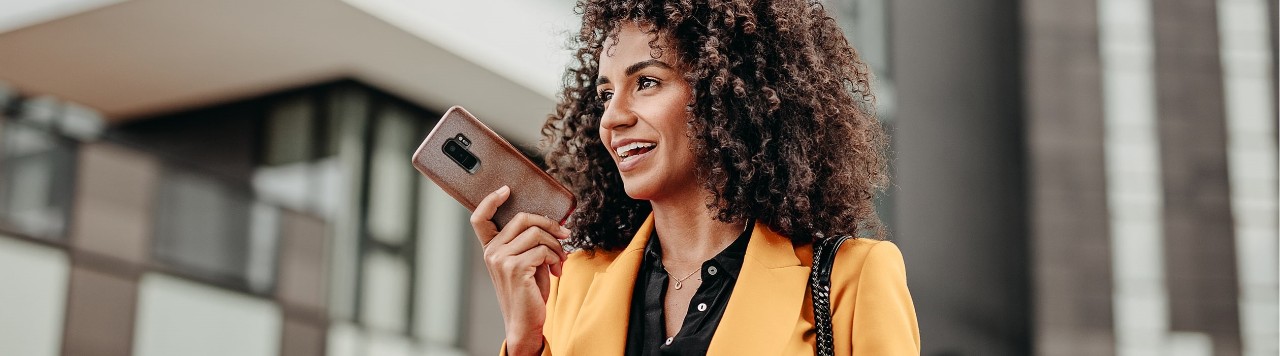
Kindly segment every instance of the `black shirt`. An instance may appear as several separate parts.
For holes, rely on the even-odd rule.
[[[703,263],[700,271],[702,282],[692,298],[681,328],[669,341],[666,336],[664,313],[664,301],[670,279],[684,276],[669,277],[662,263],[662,254],[656,229],[652,234],[645,248],[645,254],[639,270],[631,304],[625,355],[638,356],[671,355],[705,355],[715,331],[723,315],[737,279],[751,234],[753,223],[748,221],[746,228],[736,240],[711,259]]]

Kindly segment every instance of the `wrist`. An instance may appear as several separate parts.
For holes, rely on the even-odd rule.
[[[541,354],[544,346],[544,341],[541,335],[531,335],[527,336],[508,336],[506,341],[507,355],[512,356],[537,355]]]

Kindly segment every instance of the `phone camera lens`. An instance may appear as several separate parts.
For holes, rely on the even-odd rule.
[[[473,173],[479,162],[478,158],[469,152],[455,139],[448,139],[442,147],[445,154],[452,160],[467,171]]]

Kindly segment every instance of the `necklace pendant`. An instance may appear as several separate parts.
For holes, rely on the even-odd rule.
[[[682,288],[682,284],[681,281],[676,281],[675,284],[675,289],[679,290]]]

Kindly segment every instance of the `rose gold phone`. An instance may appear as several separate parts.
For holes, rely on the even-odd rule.
[[[575,198],[571,192],[525,157],[521,152],[461,107],[455,106],[447,111],[413,155],[412,162],[416,169],[434,182],[468,209],[473,211],[486,196],[504,185],[511,187],[510,196],[504,204],[498,208],[493,218],[499,229],[506,225],[517,213],[523,212],[545,216],[563,224],[575,208]]]

